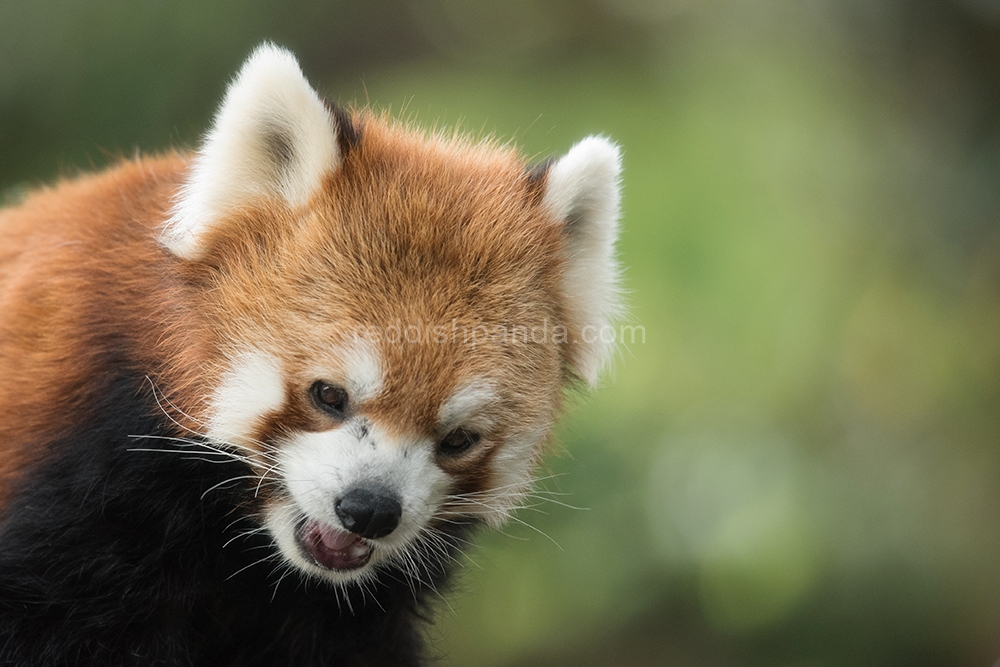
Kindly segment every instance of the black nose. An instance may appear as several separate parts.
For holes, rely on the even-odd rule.
[[[387,536],[398,526],[402,512],[401,504],[395,495],[382,488],[358,487],[347,492],[336,501],[335,510],[345,529],[366,538],[377,538]]]

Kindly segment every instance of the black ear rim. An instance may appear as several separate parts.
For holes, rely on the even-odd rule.
[[[540,201],[544,193],[544,187],[547,175],[550,168],[554,162],[553,158],[549,157],[540,161],[532,163],[526,166],[525,170],[525,174],[527,185],[532,197]]]
[[[342,159],[356,149],[362,140],[362,135],[360,127],[354,123],[351,113],[340,105],[325,98],[322,100],[335,122],[338,146]]]

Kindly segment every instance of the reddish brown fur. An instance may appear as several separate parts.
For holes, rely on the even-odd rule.
[[[181,391],[197,374],[197,368],[206,358],[197,336],[172,326],[172,322],[194,316],[188,291],[172,278],[174,261],[155,244],[155,230],[165,214],[170,196],[182,178],[186,162],[176,155],[125,163],[107,172],[38,192],[17,209],[0,212],[0,366],[0,403],[4,417],[0,422],[0,509],[26,467],[46,454],[26,449],[26,443],[49,441],[71,431],[95,392],[101,391],[107,359],[101,358],[97,338],[122,338],[120,345],[153,352],[147,363],[150,374],[170,374],[169,383]]]
[[[201,263],[183,263],[157,244],[157,234],[189,165],[188,157],[176,155],[126,162],[108,171],[39,192],[18,208],[0,214],[0,411],[0,509],[26,468],[45,453],[27,450],[25,443],[49,440],[71,429],[93,393],[101,391],[106,360],[98,355],[97,337],[122,337],[121,346],[142,352],[135,361],[190,420],[186,425],[198,429],[207,417],[207,399],[226,367],[226,355],[261,346],[280,358],[293,399],[282,411],[261,421],[258,436],[268,437],[284,426],[323,428],[295,401],[305,402],[316,360],[332,359],[334,345],[358,327],[418,324],[464,327],[468,333],[478,326],[554,327],[564,322],[558,297],[564,242],[562,227],[539,207],[539,185],[513,150],[419,135],[365,112],[354,117],[362,136],[306,208],[292,212],[278,202],[264,202],[237,213],[206,238],[209,251]],[[514,425],[536,421],[548,424],[558,410],[569,350],[549,340],[543,343],[461,342],[377,343],[386,374],[383,392],[363,409],[388,432],[438,436],[437,414],[442,402],[463,380],[490,375],[501,389],[516,387],[491,408],[497,428],[469,460],[442,461],[462,490],[479,490],[490,484],[484,463]]]

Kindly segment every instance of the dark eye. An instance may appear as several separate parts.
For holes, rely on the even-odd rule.
[[[348,395],[345,389],[339,386],[329,384],[323,381],[316,381],[312,386],[311,392],[316,403],[323,410],[340,419],[345,417],[348,407]]]
[[[481,434],[461,428],[452,431],[445,436],[438,444],[438,448],[441,453],[447,455],[457,455],[462,453],[474,446],[481,438]]]

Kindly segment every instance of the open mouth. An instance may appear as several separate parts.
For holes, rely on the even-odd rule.
[[[360,568],[368,562],[372,551],[370,543],[358,535],[328,525],[312,519],[306,519],[296,531],[296,538],[301,549],[320,567],[333,570],[348,570]]]

